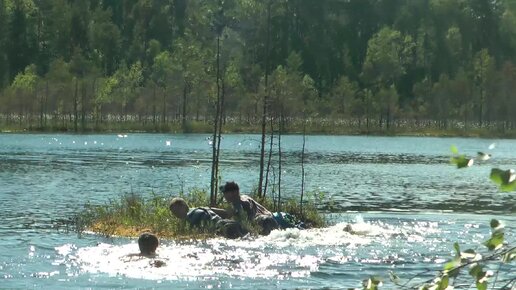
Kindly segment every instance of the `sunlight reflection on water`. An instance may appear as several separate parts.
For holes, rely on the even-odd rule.
[[[285,279],[291,277],[306,277],[319,270],[320,265],[327,262],[342,263],[355,259],[357,249],[376,243],[389,245],[400,239],[408,243],[414,243],[423,240],[425,235],[440,233],[436,223],[420,222],[397,226],[384,223],[367,223],[360,220],[350,225],[354,228],[352,233],[345,231],[347,223],[340,223],[327,228],[303,230],[293,229],[272,232],[268,237],[252,237],[236,240],[229,240],[216,238],[204,241],[190,242],[163,241],[158,251],[157,259],[166,263],[163,267],[155,268],[151,265],[154,259],[139,257],[134,259],[126,256],[139,251],[136,242],[122,245],[117,245],[102,243],[96,246],[77,249],[72,245],[68,244],[56,249],[66,262],[72,264],[77,263],[83,271],[94,273],[106,273],[112,276],[120,275],[132,278],[158,280],[173,280],[228,276],[228,277]],[[356,260],[364,263],[401,262],[414,257],[403,257],[393,256],[382,250],[371,251],[371,258]]]

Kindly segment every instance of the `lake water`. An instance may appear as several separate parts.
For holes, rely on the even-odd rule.
[[[482,248],[481,243],[490,236],[489,221],[495,217],[506,224],[506,238],[513,246],[516,241],[516,193],[502,193],[488,180],[491,167],[516,168],[516,140],[498,140],[454,138],[307,136],[305,168],[307,191],[325,193],[319,208],[328,214],[331,225],[324,229],[276,231],[269,236],[242,240],[163,241],[157,254],[167,264],[160,268],[151,268],[149,259],[128,260],[125,255],[139,251],[134,239],[101,237],[93,234],[79,235],[56,225],[80,211],[86,203],[101,204],[124,193],[133,192],[148,195],[152,192],[171,195],[197,188],[209,187],[211,149],[209,135],[130,134],[75,135],[65,134],[0,134],[0,288],[19,289],[37,288],[56,289],[139,288],[187,289],[210,288],[233,289],[308,288],[313,289],[359,287],[362,280],[372,275],[382,276],[386,282],[384,289],[397,288],[388,282],[388,271],[395,271],[403,280],[431,269],[415,281],[429,279],[453,253],[453,242],[459,242],[462,248]],[[243,192],[249,192],[257,180],[259,164],[259,135],[225,135],[222,142],[221,179],[238,181]],[[301,180],[302,136],[284,136],[282,140],[283,153],[282,196],[298,199]],[[456,145],[461,152],[473,157],[480,151],[491,153],[493,159],[476,163],[470,168],[458,170],[449,164],[450,145]],[[516,265],[502,266],[500,280],[516,277]],[[358,234],[350,234],[342,230],[347,223],[352,223]]]

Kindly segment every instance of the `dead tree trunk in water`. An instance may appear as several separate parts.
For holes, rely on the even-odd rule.
[[[217,87],[216,108],[216,112],[214,120],[214,127],[212,139],[212,165],[210,185],[210,205],[215,207],[216,202],[218,179],[218,162],[217,147],[218,149],[217,141],[221,111],[221,105],[220,82],[220,34],[217,37],[217,44],[216,67],[216,81]]]
[[[303,125],[303,139],[301,157],[301,174],[302,172],[301,181],[301,190],[300,203],[300,207],[301,217],[303,217],[303,201],[304,195],[305,175],[305,169],[304,165],[305,157],[306,134],[306,118],[304,118]]]
[[[281,143],[281,139],[283,128],[283,108],[281,108],[281,111],[279,121],[278,143],[278,194],[277,211],[280,212],[281,210],[281,188],[282,168],[282,156]]]
[[[217,197],[218,182],[219,172],[220,148],[221,140],[221,136],[223,121],[224,112],[225,92],[225,83],[223,77],[221,81],[220,104],[220,111],[218,123],[218,131],[217,142],[216,157],[215,162],[216,160],[216,165],[215,167],[216,171],[215,178],[216,176],[215,186],[215,190],[214,199],[216,203]]]
[[[265,177],[265,181],[263,195],[261,196],[265,197],[268,187],[269,174],[271,165],[272,154],[273,150],[274,130],[274,122],[272,118],[271,117],[270,126],[271,133],[270,136],[270,140],[269,153],[268,160]]]
[[[270,34],[270,24],[271,20],[270,11],[272,2],[269,0],[267,8],[267,25],[266,48],[265,71],[265,93],[263,99],[262,126],[261,146],[260,159],[259,180],[257,192],[258,197],[262,197],[262,189],[264,170],[265,148],[266,122],[267,110],[269,94],[268,84],[269,66],[269,60],[270,40],[269,42]]]
[[[39,126],[41,130],[43,129],[43,125],[44,107],[44,103],[45,95],[43,94],[41,94],[39,100],[40,109],[39,120]]]
[[[163,101],[162,116],[161,120],[162,126],[162,130],[164,129],[166,122],[166,117],[167,113],[166,109],[167,105],[166,96],[166,91],[164,88],[163,93]]]

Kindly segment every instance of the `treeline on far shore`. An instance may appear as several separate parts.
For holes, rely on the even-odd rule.
[[[268,131],[274,134],[300,134],[304,133],[312,135],[322,134],[335,135],[373,135],[396,136],[431,136],[450,137],[454,136],[490,138],[495,137],[516,138],[516,124],[511,122],[492,122],[484,123],[481,127],[478,122],[466,122],[458,120],[450,120],[442,121],[415,119],[396,119],[387,127],[384,120],[376,119],[362,119],[358,118],[342,119],[314,117],[305,119],[297,118],[283,118],[281,126],[281,133],[279,123],[272,118],[268,119]],[[107,114],[100,121],[88,116],[80,117],[75,119],[73,115],[37,115],[27,116],[11,114],[0,114],[0,132],[6,133],[35,132],[97,133],[115,132],[166,133],[213,133],[213,120],[209,117],[200,117],[195,119],[169,118],[166,122],[155,116],[129,115],[124,116]],[[223,123],[223,133],[261,133],[261,119],[257,118],[229,117],[225,116]]]
[[[429,132],[442,132],[436,135],[513,135],[516,119],[516,1],[458,0],[395,1],[363,0],[336,1],[332,0],[307,1],[295,0],[165,0],[161,1],[53,0],[0,0],[0,130],[29,130],[86,132],[114,130],[198,132],[211,132],[209,123],[221,116],[226,120],[223,131],[269,131],[271,126],[282,132],[303,132],[302,120],[310,120],[307,131],[321,133],[386,134]]]

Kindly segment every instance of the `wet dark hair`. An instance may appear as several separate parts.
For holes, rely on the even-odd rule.
[[[154,254],[159,244],[159,242],[157,236],[151,233],[142,233],[139,238],[138,241],[139,248],[142,255],[150,255]]]
[[[233,181],[229,182],[226,182],[226,184],[222,186],[219,187],[220,191],[224,193],[227,192],[235,191],[239,191],[239,187],[238,184]]]

